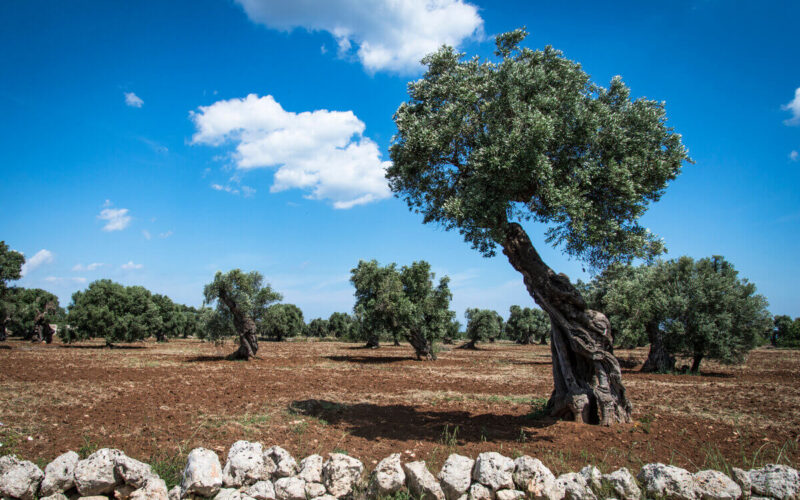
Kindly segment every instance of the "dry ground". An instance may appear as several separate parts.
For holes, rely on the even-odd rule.
[[[365,350],[354,344],[319,342],[260,343],[260,359],[242,363],[223,359],[235,346],[217,346],[197,341],[173,341],[168,344],[141,343],[110,350],[97,343],[49,346],[10,341],[0,345],[0,455],[11,452],[43,464],[70,448],[86,453],[97,447],[116,447],[137,458],[152,461],[171,456],[177,464],[190,449],[200,445],[216,450],[223,458],[232,442],[243,439],[281,445],[298,457],[341,450],[365,461],[368,468],[391,452],[404,452],[404,459],[424,459],[436,471],[451,451],[473,456],[482,451],[499,451],[509,456],[528,454],[538,457],[556,472],[575,470],[590,462],[607,469],[624,465],[636,471],[644,463],[659,461],[693,469],[781,461],[796,466],[800,461],[800,352],[763,349],[753,352],[745,366],[727,367],[705,362],[702,375],[647,375],[625,369],[623,379],[634,406],[634,423],[607,428],[549,420],[537,412],[548,397],[552,384],[549,348],[498,343],[475,351],[453,350],[441,353],[438,362],[412,361],[410,346]],[[618,356],[643,361],[647,350],[619,351]]]

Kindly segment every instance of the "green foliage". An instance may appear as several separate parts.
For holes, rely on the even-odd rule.
[[[354,309],[360,324],[361,331],[377,337],[383,336],[413,338],[421,339],[431,345],[434,341],[443,338],[452,328],[451,324],[455,315],[449,308],[452,296],[448,286],[450,278],[444,277],[439,280],[438,286],[434,286],[435,274],[430,271],[430,265],[424,261],[418,261],[398,269],[395,263],[380,267],[377,261],[362,261],[351,272],[351,281],[355,288],[356,303]]]
[[[0,295],[6,289],[9,281],[20,280],[22,266],[25,262],[24,256],[19,252],[10,249],[4,241],[0,241]]]
[[[472,347],[476,342],[481,341],[493,340],[499,337],[503,330],[504,323],[502,317],[495,311],[486,309],[470,308],[465,311],[465,316],[467,320],[466,334],[470,341]]]
[[[548,337],[551,327],[549,317],[541,309],[523,308],[517,305],[510,306],[509,318],[505,325],[505,333],[508,338],[522,344],[526,344],[543,341]]]
[[[6,324],[11,333],[21,336],[26,339],[32,338],[35,331],[35,319],[39,313],[45,312],[44,321],[50,324],[57,324],[62,328],[66,317],[63,308],[59,307],[58,297],[51,293],[41,289],[33,289],[18,287],[12,287],[5,290],[0,307],[6,319]]]
[[[234,310],[241,313],[243,318],[250,318],[258,326],[265,322],[267,311],[272,303],[282,300],[282,295],[272,289],[271,285],[263,282],[263,277],[257,270],[246,273],[239,269],[235,269],[225,273],[218,271],[215,275],[214,280],[204,287],[204,304],[215,305],[212,309],[206,309],[201,312],[203,338],[214,341],[233,336],[239,335],[239,328],[235,323],[235,317]]]
[[[722,257],[716,256],[697,260],[685,256],[675,260],[661,261],[649,266],[613,266],[594,279],[592,283],[584,286],[590,306],[602,308],[610,318],[616,343],[627,347],[645,345],[648,341],[647,328],[654,328],[663,333],[664,346],[669,354],[692,357],[694,361],[693,371],[697,370],[702,359],[709,358],[725,363],[740,363],[747,352],[761,343],[770,335],[773,322],[767,310],[767,300],[757,293],[755,285],[739,277],[733,266]]]
[[[357,334],[358,326],[356,319],[348,313],[335,312],[331,314],[328,320],[328,325],[329,335],[338,338],[353,339],[356,334]]]
[[[497,36],[497,62],[468,59],[446,46],[424,58],[427,74],[408,85],[410,100],[400,106],[393,117],[398,130],[391,147],[392,164],[386,172],[392,190],[407,201],[409,208],[424,215],[424,223],[437,222],[447,229],[458,229],[470,244],[485,255],[493,255],[497,244],[503,242],[509,222],[530,220],[548,225],[547,241],[596,267],[637,257],[649,257],[663,251],[662,242],[637,222],[650,203],[659,200],[668,182],[676,177],[688,157],[679,137],[668,127],[663,103],[642,98],[632,100],[629,90],[619,77],[612,79],[607,89],[593,84],[580,66],[551,47],[536,51],[518,46],[527,34],[522,29]]]
[[[85,291],[74,292],[69,308],[68,319],[69,327],[61,333],[62,340],[66,342],[96,338],[105,338],[107,343],[139,341],[152,336],[159,336],[163,330],[163,320],[151,293],[143,287],[139,286],[126,287],[107,279],[93,281]]]
[[[774,327],[770,336],[770,341],[772,345],[777,347],[800,348],[800,318],[795,318],[793,322],[789,316],[783,315],[776,315],[773,321]]]
[[[306,327],[304,332],[306,336],[319,338],[323,338],[329,336],[329,324],[328,320],[317,318],[309,323]]]
[[[302,312],[295,304],[274,304],[266,309],[262,319],[258,324],[258,328],[259,334],[265,336],[278,340],[282,340],[288,337],[294,337],[302,334],[306,327]]]

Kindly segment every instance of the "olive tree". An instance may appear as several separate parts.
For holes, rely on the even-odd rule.
[[[281,341],[288,337],[294,337],[303,333],[306,327],[302,310],[294,304],[274,304],[267,308],[258,324],[258,330],[260,335],[268,337],[278,341]]]
[[[448,309],[452,295],[448,287],[449,277],[440,278],[438,286],[434,286],[435,274],[430,271],[430,265],[423,260],[398,269],[394,263],[382,267],[374,260],[368,262],[362,260],[351,272],[351,280],[355,288],[356,303],[354,309],[362,331],[367,335],[367,347],[377,347],[380,336],[403,337],[411,344],[418,359],[435,360],[437,356],[433,348],[434,341],[443,338],[449,330],[455,313]]]
[[[467,319],[466,334],[468,342],[459,347],[463,349],[477,349],[476,344],[479,341],[488,341],[492,342],[502,334],[504,323],[502,317],[495,311],[487,309],[469,308],[465,312],[465,318]]]
[[[352,339],[356,332],[358,326],[354,317],[347,313],[335,312],[328,318],[328,330],[330,335],[336,338],[341,338]]]
[[[63,341],[70,342],[94,338],[104,338],[110,348],[114,342],[133,342],[157,335],[162,328],[162,322],[158,308],[152,299],[152,295],[146,288],[139,286],[126,287],[107,279],[91,282],[86,290],[75,292],[72,296],[72,301],[68,308],[68,326],[60,335]]]
[[[306,336],[310,337],[323,338],[329,336],[329,324],[327,320],[320,318],[315,318],[307,324],[304,332]]]
[[[521,223],[532,221],[547,226],[545,241],[598,269],[611,262],[653,256],[663,250],[662,242],[638,223],[651,202],[657,201],[688,158],[679,136],[668,127],[663,103],[642,98],[632,99],[628,87],[616,76],[606,89],[594,84],[580,66],[551,47],[536,51],[519,46],[527,34],[520,29],[497,36],[496,62],[468,59],[446,46],[422,59],[427,68],[424,77],[407,85],[410,97],[393,115],[397,130],[390,150],[392,165],[386,170],[391,189],[408,203],[409,208],[422,214],[424,223],[438,223],[446,229],[457,229],[468,242],[485,256],[494,256],[498,245],[522,278],[535,303],[550,316],[554,388],[547,407],[551,416],[604,425],[630,421],[631,406],[622,383],[620,367],[612,352],[609,321],[601,312],[591,310],[566,275],[556,273],[541,258]]]
[[[22,266],[26,262],[22,253],[10,249],[4,241],[0,241],[0,341],[6,340],[7,334],[7,327],[11,320],[11,315],[15,305],[10,301],[9,295],[8,282],[20,279]]]
[[[518,343],[523,345],[532,344],[537,341],[542,345],[546,345],[550,329],[550,321],[546,314],[542,310],[526,307],[524,308],[517,305],[511,305],[509,313],[509,318],[505,325],[505,332],[508,337]]]
[[[257,321],[261,320],[269,305],[282,299],[281,295],[273,290],[269,284],[263,283],[263,277],[257,270],[246,273],[238,268],[225,273],[217,271],[213,281],[204,287],[205,304],[217,304],[213,314],[205,316],[205,324],[210,338],[217,339],[233,334],[239,335],[239,349],[232,354],[232,358],[248,360],[256,355],[258,350],[257,333]]]
[[[773,321],[774,327],[770,336],[770,342],[773,346],[780,347],[800,347],[800,318],[795,318],[793,321],[790,316],[784,315],[776,315]]]

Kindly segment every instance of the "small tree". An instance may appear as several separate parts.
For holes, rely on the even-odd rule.
[[[508,337],[518,343],[524,345],[531,344],[537,341],[543,345],[546,345],[546,340],[549,335],[550,327],[550,323],[549,319],[545,313],[539,309],[527,308],[523,308],[517,305],[512,305],[510,308],[509,318],[505,325],[505,332]]]
[[[534,221],[547,226],[546,242],[561,246],[566,253],[600,269],[611,262],[652,256],[664,250],[660,241],[637,222],[652,201],[658,201],[669,181],[675,178],[688,157],[679,137],[667,126],[663,103],[640,98],[633,100],[621,78],[614,78],[607,89],[594,85],[580,66],[549,46],[539,52],[518,46],[527,32],[518,30],[496,37],[498,62],[464,59],[449,46],[423,58],[428,70],[423,78],[408,85],[410,100],[400,106],[393,117],[398,130],[391,147],[392,165],[386,170],[391,189],[408,203],[410,209],[423,213],[425,223],[436,222],[448,229],[457,229],[471,245],[486,256],[493,256],[499,244],[513,267],[520,272],[533,300],[551,317],[554,389],[547,407],[552,416],[608,425],[630,421],[631,406],[625,394],[619,363],[613,355],[609,322],[601,312],[588,309],[584,299],[565,275],[554,272],[541,258],[520,222]]]
[[[310,337],[323,338],[327,337],[329,334],[329,321],[321,318],[316,318],[307,325],[305,331],[305,335]]]
[[[303,312],[295,304],[274,304],[266,309],[262,319],[259,324],[259,333],[264,336],[280,341],[288,337],[294,337],[300,335],[304,332],[306,326],[303,316]]]
[[[440,278],[438,286],[434,286],[435,275],[430,270],[430,265],[423,260],[397,270],[395,263],[382,267],[374,260],[368,262],[360,261],[358,266],[351,271],[351,281],[355,286],[356,303],[354,308],[362,329],[367,335],[369,347],[377,346],[381,334],[405,338],[412,346],[418,359],[436,360],[433,343],[445,336],[455,315],[449,308],[451,297],[447,277]]]
[[[479,341],[493,341],[502,334],[504,324],[502,317],[495,311],[486,309],[470,308],[465,311],[465,318],[467,319],[466,336],[470,340],[459,348],[466,349],[477,349],[476,344]]]
[[[328,326],[329,334],[336,338],[342,339],[340,338],[352,339],[355,334],[358,327],[357,323],[354,317],[349,314],[340,312],[333,312],[328,320]]]
[[[780,347],[800,347],[800,318],[795,318],[794,321],[787,315],[776,315],[773,322],[774,326],[770,336],[770,342],[773,346]]]
[[[110,348],[116,342],[135,342],[155,335],[163,327],[158,308],[152,299],[151,293],[143,287],[137,286],[126,287],[107,279],[91,282],[86,290],[74,293],[69,307],[68,320],[69,327],[63,330],[62,339],[66,342],[96,338],[105,338],[107,344]]]
[[[8,282],[17,280],[21,278],[21,270],[25,260],[23,254],[10,249],[4,241],[0,241],[0,341],[6,340],[7,336],[7,327],[11,321],[11,316],[14,309],[14,305],[8,296]]]
[[[215,314],[207,317],[205,322],[210,338],[215,339],[221,338],[235,332],[239,337],[239,348],[231,358],[248,360],[256,355],[258,350],[257,335],[257,321],[261,320],[269,305],[282,299],[281,295],[273,290],[269,284],[264,284],[262,275],[256,271],[246,273],[237,268],[227,273],[217,272],[212,283],[205,286],[204,290],[205,304],[216,304]]]

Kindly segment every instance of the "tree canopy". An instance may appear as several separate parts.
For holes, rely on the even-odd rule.
[[[796,348],[800,347],[800,317],[793,320],[788,315],[776,315],[774,318],[774,327],[769,341],[776,347],[791,347]]]
[[[280,341],[288,337],[294,337],[302,334],[306,327],[302,310],[294,304],[274,304],[267,308],[264,312],[263,316],[258,323],[258,330],[261,335]]]
[[[205,323],[208,338],[217,339],[235,334],[239,336],[240,347],[233,356],[242,359],[249,359],[256,355],[258,349],[257,336],[257,324],[262,321],[269,306],[275,302],[282,300],[282,295],[263,282],[263,277],[257,270],[246,273],[237,268],[226,273],[217,272],[213,281],[204,287],[205,304],[216,304],[213,314],[206,314]]]
[[[376,260],[362,261],[351,272],[351,281],[355,288],[356,303],[354,309],[362,330],[368,338],[368,346],[377,346],[379,338],[384,335],[404,338],[412,344],[419,359],[437,359],[432,344],[443,337],[450,331],[454,313],[448,309],[452,296],[448,286],[449,278],[441,278],[438,285],[434,286],[435,274],[430,271],[430,265],[423,260],[398,269],[395,263],[381,267]]]
[[[465,311],[465,317],[467,320],[466,335],[469,340],[462,348],[472,349],[476,349],[476,343],[480,341],[492,341],[499,338],[503,331],[504,322],[501,316],[495,311],[487,309],[470,308]]]
[[[631,92],[619,77],[613,78],[606,89],[593,83],[580,66],[549,46],[540,51],[519,47],[527,32],[517,30],[497,36],[496,62],[467,59],[447,45],[422,59],[427,68],[424,78],[408,84],[409,101],[400,105],[393,118],[398,129],[390,149],[392,165],[386,170],[391,189],[428,223],[435,222],[449,230],[456,228],[473,247],[490,257],[500,244],[513,267],[520,272],[533,299],[550,316],[553,327],[554,391],[548,404],[550,415],[606,424],[630,420],[631,406],[624,392],[619,365],[613,355],[607,317],[590,309],[566,276],[556,274],[542,260],[520,223],[531,221],[546,225],[545,241],[596,268],[638,257],[649,258],[663,251],[663,243],[638,222],[650,204],[661,197],[669,181],[677,176],[688,156],[679,136],[668,126],[663,103],[643,98],[631,99]]]
[[[507,337],[521,344],[530,344],[538,341],[542,344],[547,344],[546,340],[549,335],[550,329],[550,321],[546,314],[542,310],[526,307],[524,308],[517,305],[511,305],[509,313],[509,317],[504,327]]]
[[[8,296],[8,282],[17,280],[21,278],[21,272],[25,259],[22,253],[10,249],[4,241],[0,241],[0,341],[5,340],[7,335],[7,326],[11,320],[11,316],[16,308]]]

